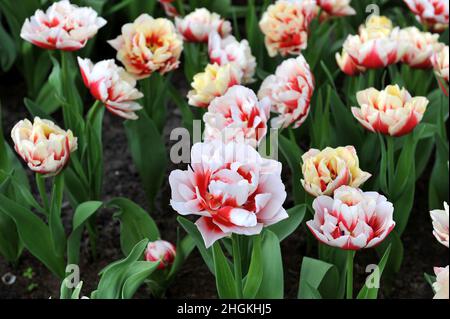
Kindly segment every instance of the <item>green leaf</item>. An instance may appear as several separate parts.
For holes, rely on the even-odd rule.
[[[449,200],[449,183],[448,178],[443,178],[444,176],[448,176],[449,172],[448,160],[449,158],[449,149],[448,144],[440,135],[436,134],[436,159],[432,171],[429,184],[429,209],[437,209],[442,207],[442,203]]]
[[[159,262],[138,261],[134,263],[132,268],[127,275],[128,277],[124,282],[121,294],[121,299],[131,299],[139,288],[150,275],[158,268]]]
[[[60,256],[64,256],[65,251],[66,247],[66,237],[61,217],[61,212],[63,196],[64,186],[64,174],[58,174],[53,181],[53,189],[52,193],[50,210],[49,215],[49,226],[55,252],[57,254]]]
[[[267,228],[279,237],[280,242],[288,237],[299,227],[303,220],[305,216],[307,205],[305,204],[300,204],[286,211],[290,217]]]
[[[11,68],[15,61],[17,56],[17,51],[16,46],[12,38],[6,31],[1,23],[0,24],[0,65],[3,71],[6,72]]]
[[[253,236],[253,248],[251,260],[248,273],[245,279],[245,283],[243,293],[244,298],[249,299],[253,299],[258,292],[262,282],[263,278],[263,264],[262,249],[261,236]]]
[[[301,157],[303,153],[299,147],[293,142],[280,134],[279,139],[279,145],[281,152],[288,163],[291,170],[292,177],[293,191],[295,202],[297,204],[301,204],[305,202],[305,197],[306,195],[303,188],[301,184],[301,179],[302,177],[300,173],[301,165]]]
[[[216,280],[216,284],[218,292],[219,298],[224,299],[232,299],[237,298],[235,280],[232,271],[231,271],[228,259],[224,255],[219,241],[214,243],[212,248]]]
[[[177,250],[175,259],[173,264],[170,270],[170,272],[167,278],[169,282],[174,279],[174,278],[178,272],[181,268],[183,264],[192,252],[196,246],[195,242],[191,236],[187,234],[187,236],[177,242]]]
[[[323,261],[307,257],[304,257],[302,262],[299,287],[298,298],[303,299],[317,299],[318,296],[325,298],[337,298],[339,286],[339,272],[336,266]]]

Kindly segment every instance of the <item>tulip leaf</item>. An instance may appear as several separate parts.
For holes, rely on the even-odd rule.
[[[436,160],[433,167],[430,179],[429,186],[429,209],[437,209],[442,207],[442,203],[449,200],[449,183],[448,178],[443,178],[443,176],[448,176],[449,172],[448,160],[449,156],[449,151],[448,144],[440,135],[436,134]]]
[[[150,275],[158,268],[159,262],[137,261],[132,266],[128,272],[121,293],[121,299],[131,299],[139,288]]]
[[[393,283],[393,281],[400,270],[403,261],[404,255],[404,249],[402,241],[399,235],[395,229],[394,229],[386,239],[376,247],[376,251],[379,257],[382,258],[387,249],[391,246],[391,252],[384,271],[384,276],[387,280],[384,286],[385,289]]]
[[[243,293],[244,298],[249,299],[253,299],[258,292],[262,282],[263,278],[263,264],[262,249],[261,236],[253,236],[253,246],[251,260],[248,273],[245,279],[245,283]]]
[[[66,237],[61,217],[62,202],[63,198],[64,184],[64,174],[58,174],[54,179],[53,183],[53,188],[51,200],[51,205],[49,215],[49,226],[54,248],[56,253],[61,256],[63,256],[66,248]]]
[[[15,61],[17,56],[17,52],[16,45],[13,40],[13,39],[6,31],[1,23],[0,24],[0,64],[2,71],[7,72],[11,68]]]
[[[321,298],[337,298],[339,286],[339,272],[336,266],[323,261],[307,257],[304,257],[302,263],[300,275],[300,280],[298,298],[303,299],[317,299],[319,295]]]
[[[191,236],[187,234],[182,240],[178,240],[177,243],[176,248],[177,246],[175,259],[171,268],[169,274],[166,279],[170,282],[175,276],[181,268],[183,264],[192,252],[196,246],[195,242]],[[179,239],[179,234],[178,237]]]
[[[303,220],[305,216],[307,207],[306,204],[300,204],[286,211],[290,217],[273,225],[267,228],[279,237],[280,242],[288,237],[299,227]]]
[[[216,241],[212,248],[217,289],[218,291],[219,298],[224,299],[232,299],[237,298],[236,289],[236,285],[234,277],[230,267],[228,259],[224,255],[219,241]]]
[[[281,135],[279,137],[279,145],[281,152],[288,163],[291,170],[294,198],[296,204],[301,204],[305,202],[305,193],[301,184],[301,176],[300,172],[301,166],[301,162],[300,164],[302,153],[303,153],[296,143]]]

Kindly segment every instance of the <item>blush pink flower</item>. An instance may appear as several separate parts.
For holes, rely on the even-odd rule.
[[[365,72],[366,70],[364,67],[357,65],[344,49],[340,55],[337,51],[335,56],[336,60],[337,63],[342,72],[343,72],[347,75],[352,76],[358,75]]]
[[[438,77],[444,79],[448,84],[449,80],[449,46],[444,46],[442,49],[437,52],[435,52],[431,58],[431,61],[434,68],[435,73]]]
[[[409,133],[420,123],[427,108],[429,101],[424,97],[412,97],[406,89],[400,89],[398,85],[390,85],[381,91],[371,88],[361,91],[357,93],[357,100],[360,107],[352,107],[352,112],[355,118],[368,130],[392,136],[401,136]]]
[[[210,33],[214,31],[218,33],[222,37],[229,36],[232,30],[230,22],[223,19],[216,13],[212,13],[205,8],[199,8],[182,18],[176,17],[175,22],[179,32],[183,37],[185,41],[192,42],[207,42]]]
[[[107,23],[105,19],[99,17],[94,9],[87,7],[80,7],[73,5],[67,0],[64,0],[54,3],[44,12],[38,9],[31,18],[27,18],[22,27],[20,36],[25,40],[32,43],[37,46],[46,49],[57,49],[65,51],[74,51],[82,49],[87,43],[87,41],[96,35],[99,29]]]
[[[170,173],[169,182],[172,190],[171,205],[180,215],[201,215],[196,224],[204,240],[206,247],[210,247],[217,240],[229,236],[233,233],[249,236],[259,234],[265,226],[269,226],[289,217],[282,206],[287,196],[284,185],[281,179],[281,163],[264,158],[251,146],[232,142],[227,144],[217,141],[209,143],[196,143],[191,150],[191,164],[186,171],[177,170]]]
[[[448,248],[449,246],[449,206],[445,201],[444,206],[444,210],[432,210],[430,213],[433,223],[433,233],[437,240],[442,244]]]
[[[351,0],[316,0],[318,5],[327,15],[336,17],[354,15],[356,14],[356,12],[350,5]]]
[[[270,116],[270,102],[267,98],[260,102],[252,90],[241,86],[232,86],[223,96],[215,98],[208,107],[208,112],[204,114],[205,130],[205,141],[221,140],[226,143],[233,141],[243,143],[247,143],[255,147],[257,146],[267,133],[267,122]]]
[[[295,129],[300,126],[306,119],[309,113],[311,99],[314,89],[314,80],[308,64],[302,55],[296,58],[292,58],[284,61],[276,70],[275,74],[268,77],[264,80],[258,93],[259,99],[269,98],[271,102],[272,112],[279,114],[271,121],[274,128],[286,127],[293,125]]]
[[[449,266],[444,267],[446,268],[440,267],[435,267],[434,270],[436,276],[436,280],[433,284],[433,290],[435,291],[435,295],[433,299],[449,299]]]
[[[82,59],[78,57],[78,62],[84,83],[94,97],[103,103],[109,111],[125,119],[136,120],[138,117],[135,112],[143,108],[135,101],[143,97],[143,94],[136,89],[136,80],[121,67],[118,67],[113,60],[106,60],[99,62],[94,65],[89,59]]]
[[[437,32],[441,32],[448,28],[449,20],[449,4],[448,0],[404,0],[404,1],[412,12],[416,15],[417,20],[426,26],[431,28]]]
[[[327,196],[319,196],[313,201],[314,219],[306,223],[309,229],[318,240],[327,245],[340,248],[346,250],[356,250],[373,247],[381,243],[395,227],[393,216],[394,207],[385,197],[375,192],[364,192],[359,189],[346,186],[342,186],[334,192],[334,198]]]
[[[163,270],[171,266],[175,260],[176,254],[176,249],[174,245],[169,242],[162,240],[157,240],[157,241],[149,243],[145,252],[145,260],[152,262],[160,262],[158,266],[158,270]]]

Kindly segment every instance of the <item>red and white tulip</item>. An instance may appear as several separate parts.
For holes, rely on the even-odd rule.
[[[268,97],[271,102],[272,111],[279,115],[272,120],[272,126],[276,128],[285,127],[292,125],[296,128],[300,126],[306,119],[309,113],[311,99],[314,89],[314,80],[308,64],[302,55],[296,58],[292,58],[284,61],[276,70],[275,74],[268,77],[264,80],[258,93],[260,99]]]
[[[247,143],[255,148],[267,133],[267,122],[270,117],[270,102],[267,98],[259,102],[257,97],[253,91],[242,86],[232,86],[223,96],[215,98],[208,107],[208,111],[204,116],[205,128],[204,135],[206,141],[220,140],[225,143],[233,141],[241,143]]]
[[[158,0],[158,1],[162,6],[165,12],[166,16],[171,17],[175,17],[179,16],[178,10],[176,8],[173,4],[174,1],[175,3],[175,0]]]
[[[431,57],[431,61],[436,75],[440,78],[444,79],[448,84],[449,80],[449,46],[444,46],[441,50],[437,52]]]
[[[14,143],[14,147],[17,152],[27,164],[30,169],[35,172],[44,175],[51,176],[56,175],[66,166],[69,161],[71,152],[74,152],[77,148],[77,139],[70,130],[66,131],[63,130],[52,122],[48,120],[42,120],[37,116],[32,124],[28,119],[22,120],[15,125],[11,132],[11,136]]]
[[[105,19],[99,17],[95,10],[89,7],[79,7],[70,3],[68,0],[63,0],[54,3],[45,11],[37,10],[34,15],[26,20],[22,27],[20,36],[25,40],[32,43],[37,46],[46,49],[55,49],[67,51],[74,51],[82,49],[87,43],[87,41],[96,35],[99,29],[107,23]]]
[[[375,192],[364,192],[359,189],[346,186],[342,186],[334,192],[334,198],[327,196],[319,196],[313,201],[314,219],[306,223],[309,229],[318,240],[327,245],[340,248],[346,250],[356,250],[373,247],[381,243],[395,227],[393,216],[394,207],[385,197]]]
[[[433,233],[436,238],[439,242],[449,248],[449,206],[445,201],[444,206],[444,210],[434,210],[430,212],[431,217],[433,222],[433,229],[434,227]]]
[[[160,262],[158,266],[158,270],[163,270],[171,266],[175,260],[176,254],[176,249],[174,245],[169,242],[162,240],[157,240],[149,243],[145,252],[145,260],[151,262]]]
[[[352,8],[350,4],[351,0],[316,0],[318,5],[328,16],[332,16],[337,17],[355,15],[356,11]]]
[[[356,64],[354,61],[348,54],[344,49],[341,54],[337,52],[335,56],[338,65],[342,72],[343,72],[347,75],[352,76],[358,75],[365,72],[366,68],[363,67]]]
[[[143,97],[143,94],[136,89],[136,79],[126,72],[122,67],[118,67],[113,60],[106,60],[99,62],[94,65],[90,59],[82,59],[78,57],[78,62],[84,83],[94,97],[94,98],[103,103],[109,111],[125,119],[136,120],[138,117],[135,112],[143,108],[135,101]]]
[[[357,93],[357,100],[360,107],[352,107],[352,112],[355,118],[367,129],[371,131],[392,136],[401,136],[409,133],[420,123],[427,108],[429,101],[424,97],[412,97],[406,89],[400,89],[398,85],[390,85],[380,92],[374,88],[370,88]]]
[[[437,267],[433,268],[436,276],[436,282],[433,283],[433,288],[435,292],[435,295],[433,299],[449,299],[449,266],[444,267],[446,268]]]
[[[437,32],[441,32],[448,28],[449,20],[449,4],[448,0],[404,0],[404,1],[412,12],[416,15],[417,20],[421,22],[421,23]]]
[[[209,34],[208,48],[211,63],[216,63],[222,66],[231,63],[242,70],[242,84],[251,83],[255,81],[254,77],[256,69],[256,59],[252,54],[250,46],[247,40],[237,41],[235,37],[231,35],[223,38],[216,32],[214,31]]]
[[[229,236],[233,233],[249,236],[259,234],[265,226],[274,224],[289,217],[282,206],[287,196],[284,185],[281,179],[282,163],[264,158],[251,146],[232,142],[227,144],[217,141],[209,143],[196,143],[191,150],[191,163],[187,171],[176,170],[170,174],[169,181],[172,191],[171,205],[180,215],[201,215],[196,224],[204,240],[206,247],[210,247],[217,240]]]
[[[177,29],[183,37],[185,41],[192,42],[207,42],[211,32],[217,32],[221,37],[225,37],[231,34],[232,28],[230,22],[223,19],[216,13],[212,13],[205,8],[199,8],[182,18],[176,17],[175,21]]]

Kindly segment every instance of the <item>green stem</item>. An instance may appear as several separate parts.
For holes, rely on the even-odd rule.
[[[141,91],[144,95],[143,102],[143,106],[147,114],[150,118],[153,118],[153,102],[154,98],[152,92],[152,81],[153,75],[140,81],[140,85]]]
[[[42,174],[36,173],[36,182],[37,186],[44,209],[47,215],[48,215],[50,210],[48,194],[47,193],[45,184],[45,180]]]
[[[236,294],[239,299],[243,299],[242,278],[242,266],[240,248],[240,242],[239,235],[233,233],[232,238],[232,247],[233,251],[234,267],[234,271],[236,286]]]
[[[347,282],[346,287],[346,298],[348,299],[352,299],[353,297],[353,267],[355,252],[351,250],[347,250],[346,268],[347,272],[346,279]]]
[[[391,190],[392,184],[395,174],[395,138],[391,136],[386,136],[387,144],[387,169],[388,179],[387,177],[388,185],[388,189]]]

